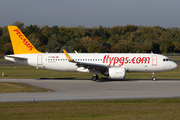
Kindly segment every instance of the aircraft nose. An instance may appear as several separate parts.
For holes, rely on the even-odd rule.
[[[174,62],[173,61],[172,68],[175,69],[176,69],[178,65]]]

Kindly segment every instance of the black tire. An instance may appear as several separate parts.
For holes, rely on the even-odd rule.
[[[97,75],[92,77],[92,81],[94,81],[98,80],[99,77]]]
[[[94,75],[92,78],[92,81],[96,81],[97,79],[96,75],[95,77]]]
[[[151,79],[154,81],[157,79],[154,77]]]

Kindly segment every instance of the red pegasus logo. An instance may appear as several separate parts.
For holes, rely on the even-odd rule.
[[[15,29],[14,32],[16,32],[16,33],[21,40],[22,40],[24,44],[28,49],[30,51],[32,51],[34,48],[30,43],[21,33],[18,29]]]

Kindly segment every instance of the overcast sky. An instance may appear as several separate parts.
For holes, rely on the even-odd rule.
[[[0,27],[13,24],[16,20],[22,22],[26,25],[47,25],[51,27],[55,25],[68,27],[75,26],[83,25],[86,27],[98,27],[101,25],[104,27],[123,26],[131,24],[133,25],[154,26],[159,26],[167,28],[170,27],[180,27],[180,0],[0,0]]]

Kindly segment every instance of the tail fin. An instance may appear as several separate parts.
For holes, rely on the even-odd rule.
[[[8,26],[8,28],[10,35],[11,41],[13,48],[14,54],[29,54],[38,53],[42,53],[37,50],[36,49],[24,35],[18,28],[19,27],[13,26]]]

